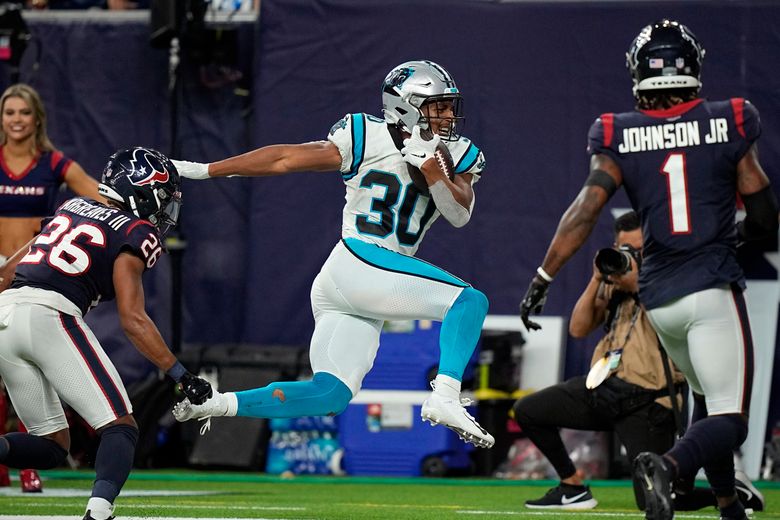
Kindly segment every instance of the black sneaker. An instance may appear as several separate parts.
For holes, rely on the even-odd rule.
[[[525,506],[529,508],[539,508],[556,509],[576,510],[593,509],[598,503],[593,497],[587,486],[576,486],[565,484],[559,484],[559,485],[547,491],[545,495],[539,499],[526,501]]]
[[[662,457],[656,454],[648,452],[642,452],[633,461],[633,476],[634,480],[644,492],[646,520],[671,520],[675,517],[671,493],[671,488],[669,471]]]
[[[743,509],[742,504],[738,501],[734,504],[733,504],[724,510],[722,507],[720,510],[720,520],[749,520],[744,508]]]
[[[752,509],[753,512],[762,511],[765,509],[765,499],[759,490],[755,488],[751,481],[745,473],[739,470],[735,471],[735,486],[738,497],[745,509]]]
[[[87,510],[82,520],[95,520],[91,515],[91,511],[89,510]],[[116,517],[112,515],[108,518],[105,520],[115,520]]]
[[[721,520],[750,520],[746,513],[744,514],[743,514],[739,517],[728,516],[721,514],[720,519]]]

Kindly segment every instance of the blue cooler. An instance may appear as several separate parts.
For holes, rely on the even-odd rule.
[[[417,476],[443,476],[452,470],[469,472],[472,466],[470,453],[475,447],[460,440],[457,434],[442,425],[433,426],[419,418],[422,401],[430,394],[426,391],[394,391],[362,390],[339,417],[340,440],[344,451],[343,467],[348,475]]]
[[[380,345],[373,367],[363,380],[362,389],[402,390],[430,390],[429,377],[435,376],[439,360],[439,337],[442,323],[428,320],[402,322],[387,322],[380,336]],[[476,348],[463,375],[465,379],[470,378],[477,362],[479,348]]]
[[[389,322],[381,334],[379,350],[372,369],[364,379],[361,391],[339,417],[339,434],[344,452],[343,466],[348,475],[417,476],[442,476],[451,471],[469,472],[472,467],[470,453],[475,447],[462,441],[454,432],[440,425],[434,427],[420,418],[421,405],[430,393],[429,378],[435,375],[439,359],[439,337],[441,322],[422,321]],[[476,357],[476,352],[465,374],[472,372]]]
[[[388,322],[380,335],[380,347],[372,369],[363,380],[362,389],[430,390],[428,376],[434,374],[439,361],[439,338],[441,323],[423,320],[403,322]]]

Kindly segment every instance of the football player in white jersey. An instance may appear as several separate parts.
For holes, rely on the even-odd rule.
[[[260,388],[238,392],[217,393],[203,405],[194,405],[185,399],[173,411],[178,421],[222,415],[270,418],[339,414],[357,392],[375,357],[384,320],[426,319],[441,321],[439,370],[421,412],[422,419],[449,427],[466,441],[481,447],[492,447],[495,439],[468,413],[460,396],[462,375],[476,345],[488,307],[485,295],[446,271],[413,256],[428,229],[440,215],[456,228],[467,224],[474,206],[473,184],[478,180],[485,164],[482,152],[458,131],[462,125],[461,96],[450,74],[432,61],[411,61],[394,68],[383,81],[383,119],[362,113],[346,115],[331,128],[327,140],[293,145],[272,145],[210,164],[174,161],[182,177],[202,179],[232,175],[267,176],[303,171],[340,171],[346,187],[346,203],[343,210],[342,235],[314,281],[310,296],[316,325],[310,345],[310,359],[314,375],[311,381],[279,382]]]

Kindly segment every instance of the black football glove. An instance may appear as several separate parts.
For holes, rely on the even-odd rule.
[[[212,388],[209,382],[188,372],[186,372],[181,378],[179,382],[179,387],[192,404],[198,405],[202,404],[213,395]]]
[[[521,319],[528,330],[540,330],[542,326],[528,318],[531,312],[538,314],[541,312],[546,301],[550,283],[546,281],[537,275],[535,275],[531,282],[521,303],[520,308]]]

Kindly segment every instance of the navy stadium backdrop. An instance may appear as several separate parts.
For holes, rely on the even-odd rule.
[[[659,2],[543,2],[396,0],[263,0],[259,24],[238,24],[239,56],[233,67],[245,75],[239,84],[205,86],[200,69],[185,58],[178,151],[181,158],[210,161],[269,144],[323,139],[331,125],[349,111],[381,115],[379,84],[388,70],[404,60],[426,58],[439,62],[453,74],[465,98],[466,134],[483,148],[488,162],[485,175],[477,187],[477,210],[469,226],[459,231],[439,222],[421,246],[419,256],[454,272],[487,293],[492,313],[513,315],[563,211],[578,192],[587,173],[586,136],[589,125],[601,113],[632,108],[631,83],[624,65],[624,51],[642,26],[662,16],[687,22],[706,47],[703,94],[713,99],[738,96],[750,99],[762,113],[761,160],[777,187],[780,176],[780,78],[775,69],[780,47],[780,6],[767,1]],[[308,297],[310,284],[339,235],[343,190],[340,175],[319,173],[258,180],[228,179],[209,182],[185,181],[182,231],[189,245],[184,256],[185,303],[184,342],[306,344],[313,326]],[[21,78],[39,89],[48,107],[50,133],[55,144],[97,177],[109,153],[120,147],[143,144],[171,154],[167,52],[149,48],[149,25],[143,15],[61,17],[53,12],[26,15],[35,41],[24,57]],[[589,243],[557,277],[545,313],[567,316],[588,278],[594,251],[611,243],[611,217],[605,213]],[[123,342],[106,310],[90,318],[111,349],[121,351],[123,375],[136,378],[147,367]],[[168,264],[163,264],[149,284],[153,314],[167,328],[169,304]],[[586,370],[593,342],[569,342],[566,376]],[[628,201],[621,192],[610,205],[625,208]],[[236,95],[236,85],[248,89],[250,96]],[[777,277],[764,264],[760,276]]]

